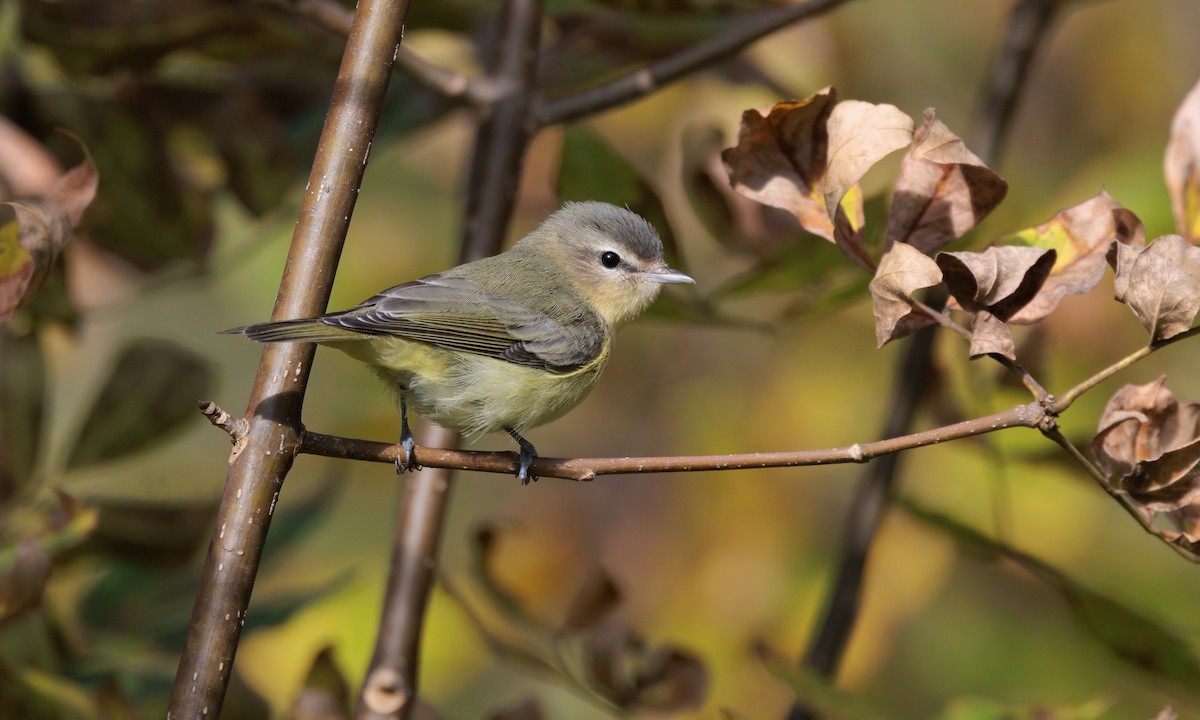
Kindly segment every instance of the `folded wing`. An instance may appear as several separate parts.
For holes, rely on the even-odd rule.
[[[539,310],[490,293],[470,279],[435,275],[388,289],[350,310],[320,317],[321,324],[373,335],[390,335],[439,347],[496,358],[519,365],[538,368],[557,373],[569,373],[586,366],[602,353],[605,329],[597,317],[588,323],[576,315],[562,323]]]

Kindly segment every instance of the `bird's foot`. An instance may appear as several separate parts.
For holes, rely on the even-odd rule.
[[[518,470],[516,475],[523,485],[527,485],[531,482],[537,481],[537,476],[533,475],[530,470],[533,461],[537,456],[536,448],[532,444],[511,428],[505,428],[505,430],[518,444],[520,448],[520,452],[518,456],[519,464]]]
[[[403,451],[403,455],[396,458],[395,465],[397,474],[403,474],[407,472],[420,470],[421,466],[417,464],[413,455],[414,449],[416,445],[415,440],[411,433],[406,433],[402,435],[399,443]]]
[[[403,474],[407,472],[420,470],[421,466],[417,464],[413,455],[416,443],[408,424],[406,404],[402,396],[401,401],[401,411],[402,425],[399,443],[403,450],[403,456],[395,458],[396,474]]]

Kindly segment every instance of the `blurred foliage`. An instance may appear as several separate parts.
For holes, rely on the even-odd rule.
[[[193,411],[200,398],[237,403],[253,378],[255,349],[211,332],[266,317],[339,61],[342,39],[278,2],[27,0],[0,4],[0,195],[66,218],[72,203],[45,204],[65,166],[94,162],[100,190],[68,232],[58,218],[37,266],[8,214],[0,222],[0,303],[11,297],[12,318],[0,327],[0,709],[19,718],[154,717],[165,707],[223,477],[226,441]],[[545,482],[525,490],[491,477],[463,477],[444,539],[443,587],[431,600],[423,653],[421,717],[592,718],[667,712],[694,717],[779,718],[797,697],[831,717],[1150,718],[1168,702],[1185,714],[1200,712],[1193,638],[1199,575],[1136,525],[1041,437],[1016,431],[915,452],[906,460],[905,491],[922,509],[888,516],[872,556],[858,629],[835,687],[794,667],[828,586],[854,467],[610,479],[584,486]],[[567,419],[540,430],[538,444],[560,455],[635,455],[813,448],[873,439],[897,352],[873,350],[866,274],[790,215],[733,193],[720,152],[735,144],[742,112],[835,85],[843,97],[892,104],[914,119],[932,105],[949,128],[964,134],[1010,3],[849,2],[827,17],[776,33],[737,57],[630,106],[538,134],[526,163],[515,224],[529,227],[564,199],[606,199],[646,214],[699,285],[661,299],[650,320],[625,330],[600,392]],[[1061,208],[1075,208],[1103,188],[1157,237],[1176,225],[1160,165],[1173,111],[1198,76],[1200,11],[1191,0],[1080,3],[1062,18],[1029,81],[1006,157],[991,165],[1010,183],[1006,202],[950,249],[974,250],[1019,231],[1027,244],[1074,252],[1093,270],[1098,247],[1060,236]],[[248,616],[224,718],[344,716],[370,652],[387,565],[396,490],[391,470],[302,461],[287,481]],[[454,254],[459,195],[470,146],[470,116],[401,73],[393,79],[334,297],[346,305],[399,280],[442,269]],[[752,0],[551,0],[539,72],[547,97],[562,97],[704,40],[775,2]],[[1145,332],[1104,286],[1069,298],[1039,327],[1013,330],[1015,354],[1053,390],[1068,387],[1147,341]],[[395,411],[353,362],[321,354],[306,403],[306,423],[347,436],[394,438]],[[492,1],[413,2],[405,43],[459,72],[477,73],[496,43]],[[951,336],[938,344],[939,387],[921,421],[929,427],[1025,401]],[[862,177],[858,243],[876,260],[885,249],[898,156]],[[1144,381],[1167,371],[1181,400],[1200,397],[1195,350],[1184,342],[1129,371]],[[1061,422],[1080,446],[1092,436],[1114,380],[1083,397]],[[1189,174],[1167,180],[1194,189]]]

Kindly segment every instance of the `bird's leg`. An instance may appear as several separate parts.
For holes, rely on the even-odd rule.
[[[505,427],[504,430],[517,442],[520,447],[519,460],[519,468],[517,473],[517,477],[523,485],[527,485],[532,481],[536,481],[537,477],[532,475],[529,471],[532,462],[537,456],[536,448],[531,443],[510,427]]]
[[[413,452],[416,444],[408,423],[406,401],[402,393],[400,400],[400,405],[402,425],[399,443],[402,447],[404,452],[403,457],[397,457],[395,462],[397,474],[402,474],[420,469],[413,458]]]

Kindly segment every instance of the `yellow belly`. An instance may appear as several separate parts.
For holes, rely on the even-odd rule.
[[[411,407],[423,417],[446,427],[458,430],[469,436],[511,428],[519,433],[558,418],[578,404],[596,384],[607,362],[607,352],[585,367],[570,374],[557,374],[474,354],[453,351],[397,338],[377,336],[367,340],[329,344],[368,364],[386,381],[400,390]]]

